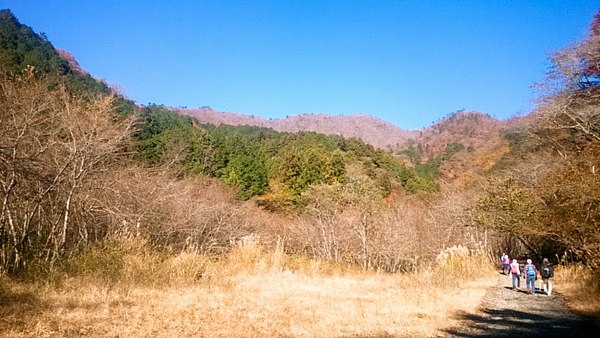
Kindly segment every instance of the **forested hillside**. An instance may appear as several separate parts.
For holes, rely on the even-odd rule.
[[[359,261],[366,267],[379,259],[365,236],[370,236],[375,211],[385,207],[384,199],[406,193],[433,192],[439,189],[434,177],[407,166],[386,151],[379,150],[359,139],[308,132],[286,133],[256,127],[201,124],[196,120],[159,105],[139,106],[113,93],[110,88],[63,59],[46,38],[21,23],[7,10],[1,12],[2,80],[2,119],[1,178],[3,203],[2,214],[2,273],[18,271],[39,264],[51,267],[65,255],[101,240],[115,231],[135,231],[149,236],[156,245],[182,247],[191,245],[206,250],[225,249],[227,241],[248,233],[267,233],[266,242],[278,235],[290,238],[290,249],[305,250],[307,243],[324,241],[349,242],[326,250],[335,250],[335,259],[349,259]],[[311,239],[299,234],[293,236],[289,230],[299,228],[291,224],[274,230],[253,224],[240,225],[233,219],[221,224],[205,224],[206,215],[195,208],[204,202],[190,200],[196,195],[184,190],[172,191],[174,185],[212,187],[211,195],[228,194],[226,186],[218,188],[211,182],[212,177],[233,188],[239,200],[252,199],[251,204],[259,214],[260,208],[284,214],[301,214],[303,218],[322,217],[321,198],[330,199],[329,227],[350,226],[346,231],[341,228],[323,238]],[[182,202],[176,209],[166,204],[151,208],[157,198]],[[179,223],[181,213],[192,215],[179,230],[172,222]],[[362,225],[347,224],[346,216],[362,218]],[[315,202],[320,214],[310,214]],[[142,177],[153,177],[149,186]],[[354,243],[354,236],[364,239]],[[232,206],[240,202],[231,199]]]
[[[193,248],[208,252],[223,252],[241,236],[260,234],[266,246],[283,239],[289,252],[303,253],[332,260],[395,271],[424,258],[431,259],[442,248],[456,244],[484,247],[490,252],[509,246],[516,252],[579,260],[595,266],[600,254],[597,237],[599,217],[596,183],[598,130],[599,20],[596,16],[588,39],[553,55],[554,67],[546,83],[554,85],[540,106],[527,118],[501,122],[478,112],[456,112],[414,135],[407,143],[388,150],[377,149],[359,139],[311,132],[279,132],[269,128],[206,124],[162,105],[136,106],[62,57],[47,39],[21,23],[7,9],[0,12],[0,56],[2,71],[2,107],[0,161],[3,206],[1,215],[2,273],[10,273],[38,265],[53,266],[59,259],[119,232],[134,232],[148,238],[157,248]]]
[[[199,124],[194,118],[182,116],[162,106],[149,106],[143,108],[140,115],[142,123],[139,130],[135,135],[140,156],[156,164],[181,165],[189,173],[202,174],[220,178],[225,182],[240,189],[239,195],[243,200],[259,194],[261,203],[267,205],[296,204],[297,198],[311,186],[319,184],[344,184],[360,173],[375,181],[384,196],[401,186],[408,191],[435,191],[437,187],[432,177],[427,177],[399,162],[390,153],[377,149],[356,138],[347,139],[340,136],[319,134],[311,132],[283,133],[260,127]],[[356,168],[351,173],[348,168]]]
[[[421,170],[434,172],[439,183],[446,185],[469,185],[486,176],[502,156],[509,151],[509,143],[505,133],[515,125],[523,125],[520,119],[501,121],[479,112],[467,112],[461,111],[449,114],[433,125],[420,131],[417,135],[394,149],[395,154],[405,159]]]
[[[9,10],[0,10],[0,64],[3,71],[14,74],[21,74],[29,65],[36,76],[44,76],[65,84],[74,95],[92,97],[110,94],[112,90],[104,83],[93,78],[88,74],[77,68],[73,68],[68,59],[63,58],[54,48],[46,36],[37,34],[29,27],[20,23]],[[121,113],[131,113],[133,109],[133,102],[120,97],[116,97],[113,104]]]

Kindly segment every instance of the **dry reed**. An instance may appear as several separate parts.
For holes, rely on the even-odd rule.
[[[463,248],[448,249],[434,265],[411,274],[386,274],[363,270],[357,267],[342,266],[301,256],[285,254],[281,243],[273,250],[268,250],[254,241],[242,242],[225,257],[213,259],[189,253],[174,255],[153,252],[133,239],[134,243],[120,243],[122,247],[137,248],[136,251],[115,248],[119,269],[110,280],[90,277],[95,275],[88,268],[78,271],[78,275],[63,278],[61,285],[43,283],[31,284],[17,283],[5,278],[0,281],[2,320],[0,324],[0,336],[20,337],[31,336],[164,337],[179,336],[222,337],[264,337],[431,336],[443,329],[458,324],[452,317],[456,312],[474,312],[487,287],[496,281],[495,274],[482,274],[480,279],[466,280],[464,271],[479,255]]]
[[[570,308],[583,315],[593,318],[596,322],[600,324],[600,283],[599,272],[580,264],[572,264],[570,265],[561,265],[556,268],[553,280],[553,289],[564,297],[565,301]]]

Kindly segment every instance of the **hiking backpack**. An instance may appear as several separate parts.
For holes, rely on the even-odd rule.
[[[542,277],[547,278],[551,276],[551,271],[549,266],[548,265],[544,265],[543,267],[542,265],[541,273]]]
[[[530,276],[535,276],[535,266],[532,264],[530,264],[526,266],[527,275]]]

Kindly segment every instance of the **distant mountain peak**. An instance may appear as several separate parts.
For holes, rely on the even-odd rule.
[[[282,132],[311,131],[326,134],[334,134],[346,137],[356,137],[376,147],[383,148],[398,145],[415,136],[417,132],[403,129],[393,124],[367,114],[345,115],[331,115],[323,113],[305,113],[297,115],[292,115],[278,119],[266,119],[252,115],[247,115],[229,112],[218,112],[209,107],[204,107],[196,109],[176,109],[179,113],[194,117],[201,123],[211,124],[244,125],[250,125],[269,128]]]

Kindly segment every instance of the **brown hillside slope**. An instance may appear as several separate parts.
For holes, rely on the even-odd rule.
[[[423,145],[425,159],[438,154],[445,149],[446,145],[450,143],[462,143],[467,147],[471,146],[475,149],[486,149],[495,146],[498,140],[499,133],[505,128],[506,123],[479,112],[463,112],[449,115],[437,123],[421,131],[414,141]]]
[[[449,115],[434,125],[424,129],[414,138],[408,141],[400,150],[411,144],[418,146],[423,152],[423,163],[429,159],[443,154],[449,144],[462,145],[462,149],[443,162],[440,168],[440,178],[442,182],[448,184],[452,183],[465,184],[482,175],[492,167],[509,149],[509,144],[503,134],[507,129],[521,124],[520,119],[513,119],[505,121],[498,120],[488,115],[478,112],[463,112]]]
[[[201,123],[212,124],[243,125],[250,125],[269,128],[283,132],[312,131],[325,134],[335,134],[347,137],[357,137],[376,147],[384,148],[401,144],[411,137],[415,137],[418,132],[400,128],[390,123],[365,114],[349,116],[336,116],[324,114],[306,114],[291,116],[281,119],[264,119],[259,117],[234,113],[216,111],[210,108],[201,108],[199,109],[176,109],[182,114],[194,117]]]
[[[327,134],[336,134],[348,137],[359,137],[368,143],[380,148],[400,151],[407,148],[409,144],[418,145],[423,151],[423,162],[433,157],[441,155],[449,144],[461,144],[464,149],[452,155],[450,159],[444,161],[440,168],[440,183],[465,185],[487,172],[509,149],[509,142],[503,137],[504,130],[527,123],[523,118],[506,120],[499,120],[480,112],[464,112],[451,114],[430,127],[415,131],[402,129],[392,124],[368,115],[336,116],[321,114],[305,114],[287,117],[283,119],[272,119],[268,120],[254,116],[235,113],[219,112],[207,107],[198,109],[176,109],[182,114],[195,117],[203,124],[251,125],[270,128],[283,132],[312,131]]]

